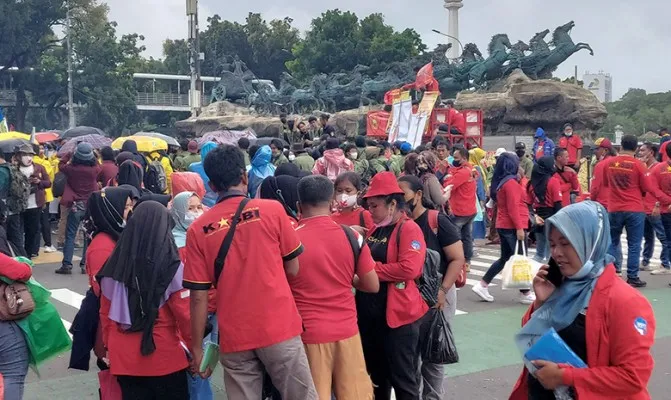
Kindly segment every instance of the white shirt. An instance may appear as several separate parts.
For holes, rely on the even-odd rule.
[[[27,202],[27,206],[26,209],[30,209],[37,208],[36,197],[35,193],[31,193],[28,198]],[[31,164],[29,167],[20,166],[20,170],[28,179],[34,172],[34,165]]]

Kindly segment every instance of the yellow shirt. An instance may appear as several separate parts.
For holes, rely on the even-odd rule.
[[[55,173],[50,160],[42,157],[36,154],[33,158],[33,163],[42,165],[45,169],[53,186],[53,184]],[[54,198],[52,188],[45,188],[45,199],[46,203],[52,202]]]

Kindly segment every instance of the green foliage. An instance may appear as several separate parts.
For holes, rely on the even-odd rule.
[[[606,104],[607,109],[609,114],[605,125],[602,131],[607,132],[614,132],[617,125],[622,126],[625,133],[640,135],[650,131],[656,131],[663,127],[671,127],[671,91],[667,92],[648,94],[645,90],[632,88],[624,95],[621,100]]]

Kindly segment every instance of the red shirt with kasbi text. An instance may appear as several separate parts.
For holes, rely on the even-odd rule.
[[[645,178],[647,171],[646,166],[640,161],[630,155],[625,154],[609,158],[605,167],[605,179],[607,179],[610,191],[608,212],[644,212],[643,199],[643,194],[647,191],[649,186]]]
[[[564,135],[561,138],[559,142],[559,147],[567,150],[568,154],[568,161],[569,165],[575,165],[579,160],[577,159],[578,151],[583,148],[583,144],[581,139],[578,135],[574,134],[572,136],[568,137]]]
[[[534,209],[537,209],[543,207],[553,208],[556,202],[562,202],[562,197],[561,186],[556,176],[552,176],[549,180],[547,184],[546,192],[545,197],[545,201],[541,203],[537,197],[533,188],[530,184],[527,187],[527,204],[532,204]]]
[[[300,240],[281,204],[273,200],[251,199],[243,210],[217,286],[217,312],[219,324],[221,350],[226,353],[256,349],[276,344],[300,335],[302,331],[301,320],[286,277],[283,261],[296,258],[303,250]],[[214,280],[214,263],[234,215],[243,197],[226,198],[193,222],[187,232],[184,286],[193,290],[207,290]]]
[[[320,344],[338,341],[352,337],[358,333],[356,305],[352,288],[352,282],[355,274],[362,276],[373,270],[375,266],[370,250],[361,236],[352,231],[360,240],[361,250],[357,264],[355,265],[352,247],[341,225],[337,224],[328,216],[319,216],[300,220],[296,230],[306,250],[299,256],[300,272],[296,277],[289,277],[289,281],[305,330],[302,335],[303,342],[307,344]]]
[[[510,179],[499,189],[496,196],[497,200],[497,212],[496,229],[528,229],[529,215],[524,189],[517,180]]]
[[[331,215],[332,220],[339,224],[350,226],[361,226],[362,215],[363,217],[364,227],[370,230],[374,228],[374,223],[370,212],[361,207],[359,207],[350,212],[346,213],[337,212]]]
[[[590,188],[590,197],[592,201],[597,201],[609,211],[610,189],[608,185],[608,182],[605,178],[605,169],[609,162],[610,156],[608,156],[596,164]]]

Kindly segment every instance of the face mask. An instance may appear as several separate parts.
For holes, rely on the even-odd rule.
[[[571,137],[573,135],[573,131],[569,131],[571,132],[564,132],[564,135],[568,137]]]
[[[382,221],[380,223],[376,223],[375,226],[379,228],[380,227],[384,227],[388,226],[392,223],[393,219],[394,212],[390,212],[386,218]]]
[[[21,157],[21,163],[25,166],[30,166],[32,163],[32,156],[28,155],[26,155]]]
[[[358,157],[358,153],[356,152],[350,152],[349,154],[349,158],[353,160],[356,160]]]
[[[290,154],[288,158],[290,162],[291,161],[293,161],[297,158],[296,157],[294,154]]]
[[[461,161],[453,160],[452,164],[455,168],[456,166],[457,168],[461,166]]]
[[[339,208],[344,209],[344,208],[353,207],[357,202],[357,195],[355,195],[341,194],[336,197],[337,204]]]
[[[414,198],[407,201],[408,207],[412,214],[417,206],[417,202],[414,202]]]
[[[517,154],[519,158],[521,158],[525,156],[525,152],[524,150],[520,150],[515,153]]]
[[[185,219],[186,224],[190,225],[198,218],[202,215],[202,212],[190,212],[190,211],[186,213],[185,216],[184,221]]]

